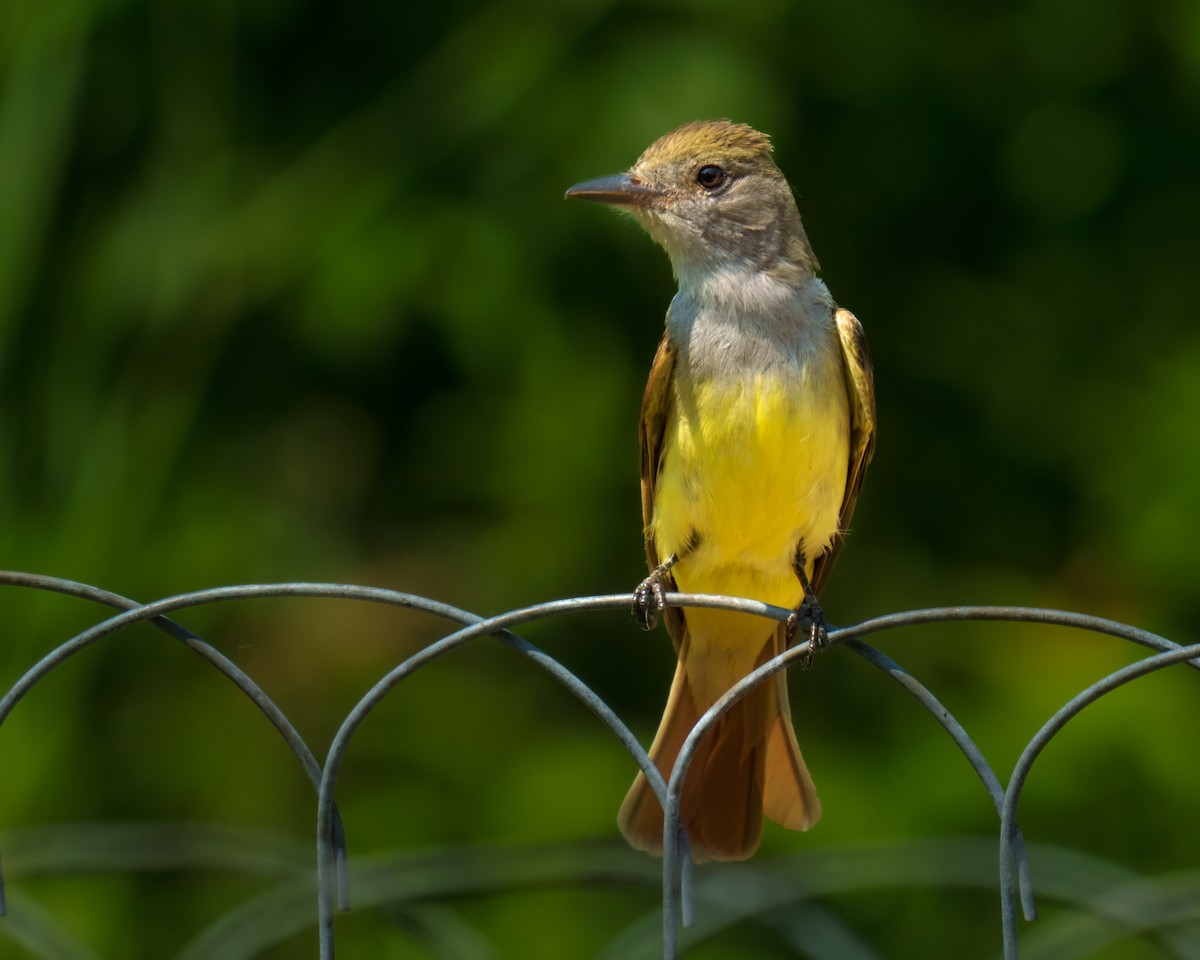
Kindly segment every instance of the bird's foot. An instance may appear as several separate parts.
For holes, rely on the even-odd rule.
[[[785,634],[788,647],[798,639],[809,642],[808,650],[800,659],[800,669],[810,669],[817,654],[828,647],[827,623],[823,609],[816,600],[807,595],[797,608],[792,611],[785,622]]]
[[[673,556],[659,565],[638,586],[634,592],[631,612],[644,631],[652,630],[657,624],[659,616],[666,605],[664,583],[669,572],[677,561],[677,557]]]

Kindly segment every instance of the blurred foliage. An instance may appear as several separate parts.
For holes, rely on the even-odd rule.
[[[915,606],[985,602],[1058,606],[1115,617],[1184,641],[1200,626],[1194,545],[1200,540],[1200,256],[1200,8],[1191,0],[1020,0],[1014,3],[758,2],[356,4],[5,0],[0,6],[0,562],[148,598],[231,582],[322,579],[389,585],[487,613],[559,596],[628,591],[643,573],[636,475],[635,413],[672,285],[664,255],[619,217],[560,199],[569,183],[625,168],[653,138],[689,118],[730,116],[771,132],[834,294],[865,322],[875,355],[881,426],[877,456],[825,605],[836,623]],[[339,792],[354,855],[572,843],[582,887],[491,890],[464,884],[338,920],[346,957],[588,957],[658,904],[654,883],[588,889],[590,857],[614,858],[642,876],[653,865],[618,846],[613,818],[633,765],[564,691],[483,643],[439,662],[390,699],[360,732]],[[253,708],[182,649],[145,627],[105,640],[33,692],[0,730],[0,822],[11,844],[35,829],[85,820],[232,822],[309,843],[315,804],[306,780]],[[1048,751],[1027,793],[1026,833],[1154,874],[1197,865],[1196,678],[1183,669],[1144,680],[1087,711]],[[992,835],[995,819],[978,785],[927,716],[856,658],[836,652],[792,683],[801,735],[828,812],[810,836],[767,835],[768,856],[936,834]],[[413,615],[314,600],[232,604],[183,617],[275,696],[320,755],[349,707],[390,666],[444,629]],[[1002,778],[1032,731],[1073,693],[1135,655],[1113,641],[1032,627],[955,625],[888,636],[880,643],[930,685],[976,737]],[[47,915],[101,956],[166,957],[265,888],[235,870],[161,867],[158,873],[9,877],[14,919]],[[996,948],[996,905],[990,894],[872,889],[870,872],[857,891],[823,901],[881,955],[962,956]],[[613,616],[558,621],[529,630],[649,738],[670,680],[670,645]],[[1,594],[0,689],[48,649],[103,615],[74,601],[8,589]],[[732,926],[696,956],[785,956],[797,950],[782,913],[777,924]],[[313,956],[315,935],[304,924],[261,957]],[[93,956],[37,949],[0,940],[1,956]],[[1160,956],[1126,941],[1095,957]]]

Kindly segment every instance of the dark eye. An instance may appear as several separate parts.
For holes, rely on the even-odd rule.
[[[701,167],[697,172],[696,177],[696,181],[707,190],[713,190],[721,186],[725,179],[726,175],[724,170],[720,166],[710,164]]]

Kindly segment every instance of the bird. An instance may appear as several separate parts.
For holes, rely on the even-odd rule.
[[[627,172],[576,184],[565,195],[610,205],[631,215],[668,254],[677,284],[644,392],[639,423],[642,512],[648,575],[635,592],[634,610],[649,630],[662,615],[679,659],[664,713],[649,754],[666,779],[694,724],[733,684],[804,635],[814,651],[826,638],[824,615],[817,598],[847,532],[875,444],[876,421],[873,370],[863,327],[853,314],[835,303],[822,279],[790,186],[774,160],[770,137],[743,123],[715,120],[689,122],[654,141]],[[781,671],[739,700],[699,742],[681,792],[680,817],[694,862],[747,860],[759,847],[764,816],[789,830],[808,830],[821,816],[820,800],[799,748],[789,705],[786,671]],[[664,817],[661,803],[640,771],[619,810],[618,826],[632,848],[662,854]],[[673,591],[747,597],[793,610],[784,623],[732,610],[665,606],[664,594]]]

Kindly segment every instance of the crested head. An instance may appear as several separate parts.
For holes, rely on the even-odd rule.
[[[725,120],[690,122],[664,135],[648,147],[637,161],[637,165],[686,162],[700,156],[717,156],[743,166],[763,165],[775,166],[770,157],[772,147],[769,137],[747,125]]]
[[[625,174],[581,184],[568,190],[568,194],[618,205],[629,211],[667,251],[682,285],[718,270],[735,269],[770,273],[797,282],[814,274],[816,267],[789,185],[773,159],[770,138],[751,127],[726,120],[690,122],[655,141]]]

